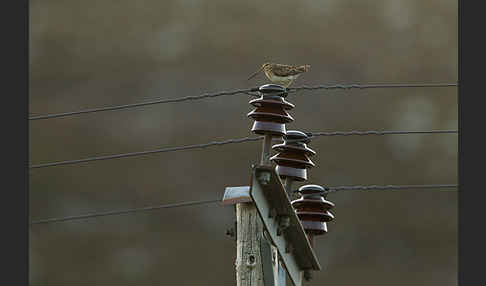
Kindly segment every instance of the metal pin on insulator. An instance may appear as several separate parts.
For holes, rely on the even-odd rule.
[[[267,84],[259,87],[259,91],[260,97],[249,102],[249,103],[257,108],[253,110],[246,115],[255,120],[251,131],[257,134],[265,135],[268,134],[275,136],[282,136],[286,134],[285,123],[291,123],[294,119],[286,111],[295,107],[292,103],[288,102],[283,98],[287,96],[287,91],[285,87],[273,84]]]
[[[328,211],[335,206],[332,202],[326,200],[327,194],[324,188],[318,185],[304,185],[297,191],[302,197],[291,202],[296,212],[308,237],[311,246],[313,246],[313,237],[317,235],[322,235],[327,233],[327,222],[333,221],[334,216]]]
[[[289,130],[283,137],[284,143],[278,144],[271,148],[279,153],[269,159],[277,164],[276,171],[282,179],[289,178],[293,180],[300,181],[307,180],[307,169],[314,167],[316,165],[308,158],[316,154],[313,150],[306,146],[311,140],[304,132],[292,130]]]

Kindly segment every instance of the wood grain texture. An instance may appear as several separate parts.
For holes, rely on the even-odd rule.
[[[263,229],[263,225],[259,216],[256,208],[253,203],[240,203],[236,205],[237,229],[237,256],[235,264],[236,270],[237,286],[264,286],[262,262],[260,248],[260,239]]]

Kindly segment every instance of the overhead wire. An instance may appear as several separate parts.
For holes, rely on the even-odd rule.
[[[220,202],[223,200],[215,198],[214,199],[195,201],[167,204],[137,208],[99,212],[95,212],[79,215],[35,220],[30,223],[32,225],[41,224],[45,224],[68,221],[78,220],[98,217],[119,215],[131,213],[137,213],[171,208],[175,208],[208,204]],[[364,185],[346,186],[326,187],[326,192],[329,193],[346,190],[360,190],[364,191],[379,190],[399,190],[422,189],[426,189],[449,190],[454,188],[457,189],[458,185],[456,184],[431,184],[427,185],[370,185],[366,186]]]
[[[109,155],[99,156],[82,159],[71,160],[55,162],[41,164],[31,165],[29,169],[43,168],[48,167],[73,164],[84,163],[88,162],[121,158],[140,156],[158,153],[170,152],[195,149],[200,149],[212,146],[219,146],[229,144],[248,142],[253,141],[257,141],[263,139],[260,137],[245,137],[243,138],[230,139],[222,141],[215,141],[207,143],[173,147],[154,149],[156,150],[151,150],[135,152]]]
[[[452,188],[456,188],[459,186],[456,184],[431,184],[427,185],[381,185],[383,186],[377,185],[372,185],[366,186],[362,185],[348,186],[343,186],[329,187],[326,193],[331,193],[346,190],[360,190],[364,191],[377,190],[399,190],[422,189],[437,189],[448,190]]]
[[[163,209],[183,207],[214,203],[220,201],[220,199],[214,199],[210,200],[193,201],[185,202],[168,204],[138,208],[133,208],[129,209],[101,212],[87,213],[89,214],[71,216],[65,217],[53,218],[37,220],[31,222],[32,225],[37,224],[43,224],[56,222],[69,221],[83,219],[98,217],[106,216],[119,215],[123,214],[144,212]]]
[[[190,96],[168,99],[159,99],[151,101],[129,104],[86,109],[75,111],[31,116],[27,119],[31,121],[65,117],[83,114],[127,109],[158,104],[164,104],[198,100],[217,97],[240,94],[244,94],[252,96],[259,96],[251,92],[258,92],[258,87],[252,87],[254,88],[238,89],[230,91],[224,91],[212,93],[205,93],[201,95]],[[358,84],[334,84],[328,85],[306,86],[287,88],[287,92],[293,93],[302,90],[318,90],[325,89],[329,90],[336,89],[361,89],[384,88],[407,88],[430,87],[450,87],[457,86],[457,83],[423,83],[407,84],[403,83],[389,84]]]
[[[305,86],[293,87],[287,89],[292,92],[302,90],[319,90],[324,89],[328,90],[337,89],[362,89],[385,88],[403,88],[436,87],[453,87],[457,86],[457,83],[417,83],[413,84],[407,83],[378,84],[362,84],[356,83],[358,84],[339,84],[321,85],[311,86],[303,85]]]
[[[150,101],[138,103],[121,105],[104,107],[87,109],[76,111],[59,113],[42,115],[38,115],[29,117],[29,120],[38,120],[65,117],[82,114],[109,111],[127,109],[158,104],[174,103],[179,102],[199,100],[201,99],[240,94],[245,94],[252,95],[248,93],[259,90],[256,88],[250,88],[248,89],[239,89],[231,91],[223,91],[215,93],[206,93],[201,95],[193,96],[188,96],[179,98],[167,99],[161,99]]]
[[[170,152],[186,150],[201,149],[213,146],[220,146],[230,144],[258,141],[263,139],[262,135],[257,137],[249,137],[237,138],[220,141],[214,141],[206,143],[172,147],[162,148],[151,150],[117,154],[98,156],[81,159],[70,160],[36,164],[29,166],[29,169],[34,169],[65,165],[69,165],[89,162],[122,158],[140,156],[158,153]],[[419,131],[384,131],[371,130],[367,131],[349,131],[345,132],[341,131],[327,132],[307,132],[311,137],[330,136],[358,136],[381,135],[379,136],[387,135],[410,134],[429,134],[452,133],[458,133],[458,130],[441,130]]]

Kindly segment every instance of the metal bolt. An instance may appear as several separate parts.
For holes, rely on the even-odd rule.
[[[250,267],[254,267],[256,264],[256,259],[254,255],[249,255],[247,259],[247,266]]]
[[[293,252],[294,248],[292,244],[289,243],[287,244],[285,249],[286,253]]]
[[[279,217],[278,226],[277,230],[277,234],[278,236],[281,235],[284,230],[290,226],[290,217],[286,215],[282,215],[280,216]]]
[[[271,218],[276,217],[277,213],[276,209],[274,208],[272,208],[269,212],[269,213],[268,217]]]
[[[231,237],[235,237],[235,231],[233,227],[232,227],[228,229],[227,228],[226,235],[227,235]]]
[[[306,281],[310,281],[312,278],[312,272],[311,274],[310,270],[304,270],[304,278]]]
[[[281,215],[279,223],[281,228],[285,229],[289,227],[290,225],[290,217],[286,215],[282,216]]]
[[[270,182],[271,176],[272,175],[268,172],[261,172],[259,175],[258,179],[259,181],[262,185],[266,185]]]

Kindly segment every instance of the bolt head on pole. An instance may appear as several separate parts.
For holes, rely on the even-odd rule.
[[[272,175],[268,172],[261,172],[259,175],[258,179],[259,181],[262,185],[266,185],[270,182],[271,176]]]

